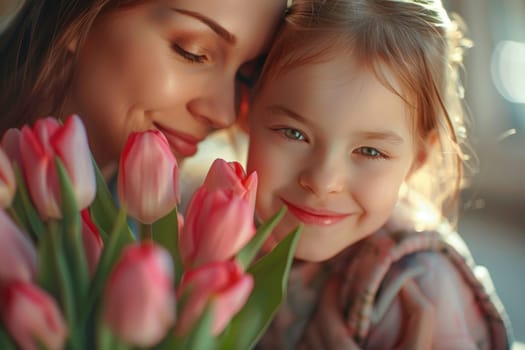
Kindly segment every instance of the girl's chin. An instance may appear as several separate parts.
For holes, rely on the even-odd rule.
[[[305,242],[300,239],[297,246],[294,257],[299,260],[309,262],[314,262],[316,263],[325,261],[330,259],[336,255],[341,251],[339,250],[330,250],[322,249],[326,247],[320,246],[318,242],[310,243],[312,242]]]

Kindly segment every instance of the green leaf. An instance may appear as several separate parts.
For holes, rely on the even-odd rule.
[[[93,311],[93,309],[102,291],[106,281],[113,267],[120,256],[121,252],[125,246],[136,241],[135,240],[127,225],[127,216],[125,211],[122,208],[119,212],[109,237],[109,241],[105,243],[91,286],[87,299],[84,304],[82,315],[82,319],[85,321]]]
[[[227,330],[220,336],[220,350],[237,349],[249,349],[253,348],[268,326],[278,309],[286,293],[288,276],[292,263],[295,250],[299,237],[300,226],[277,245],[273,250],[253,264],[247,271],[254,276],[254,288],[246,304],[236,316],[232,320]]]
[[[111,231],[119,213],[119,210],[109,189],[106,182],[99,169],[95,161],[93,160],[94,171],[95,169],[97,191],[96,196],[90,207],[90,213],[95,224],[104,232],[111,232]],[[108,237],[102,236],[104,243],[107,238]]]
[[[85,303],[85,298],[88,292],[90,280],[89,273],[82,237],[80,216],[78,207],[76,202],[76,198],[71,181],[69,179],[67,172],[60,159],[57,156],[55,159],[60,187],[62,220],[61,224],[62,228],[61,237],[68,268],[73,285],[75,301],[78,308]]]
[[[168,250],[172,257],[175,270],[175,284],[177,285],[182,275],[183,269],[182,260],[180,256],[178,244],[178,225],[177,208],[175,207],[170,213],[153,224],[153,240],[158,243]]]
[[[258,227],[255,235],[243,249],[238,253],[237,258],[238,263],[244,268],[247,268],[251,264],[253,260],[257,255],[260,249],[267,238],[274,228],[282,218],[286,211],[286,207],[284,206],[271,218],[266,222]]]
[[[97,350],[124,350],[131,349],[131,347],[127,345],[112,333],[111,329],[107,325],[106,323],[101,320],[100,321],[97,331]]]
[[[212,304],[209,302],[203,313],[192,329],[187,335],[180,337],[175,336],[174,342],[170,344],[175,346],[169,349],[178,349],[213,350],[217,348],[217,338],[211,334],[213,319]]]
[[[187,341],[187,346],[183,348],[189,349],[210,350],[216,349],[215,337],[212,336],[211,332],[213,319],[213,315],[211,302],[206,308],[202,316],[199,320],[190,334]]]
[[[18,213],[18,217],[23,220],[25,228],[28,230],[33,240],[36,242],[46,233],[46,228],[36,209],[33,205],[22,174],[20,170],[16,164],[14,164],[14,170],[18,188],[17,194],[15,199],[16,211],[20,210]]]

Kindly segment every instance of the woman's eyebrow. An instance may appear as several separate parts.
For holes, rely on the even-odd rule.
[[[199,13],[192,11],[183,9],[173,8],[171,9],[178,13],[192,17],[200,21],[205,24],[209,27],[216,33],[230,44],[233,45],[236,43],[236,37],[219,24],[213,20]]]

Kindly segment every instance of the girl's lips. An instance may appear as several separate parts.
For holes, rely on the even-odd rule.
[[[284,200],[283,201],[288,208],[288,210],[302,222],[306,224],[320,226],[329,226],[337,223],[343,220],[352,214],[346,214],[334,212],[333,211],[323,210],[305,207],[300,207],[293,204]]]
[[[155,127],[165,135],[168,141],[169,145],[173,148],[175,152],[180,154],[181,156],[186,157],[193,156],[197,152],[198,148],[198,144],[201,140],[191,135],[180,132],[163,126],[155,123]]]

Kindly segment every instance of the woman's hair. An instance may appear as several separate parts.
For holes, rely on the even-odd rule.
[[[0,34],[0,102],[0,136],[7,129],[31,122],[37,118],[52,115],[60,116],[71,79],[73,63],[76,58],[68,49],[68,45],[75,40],[77,41],[77,51],[98,16],[116,8],[136,4],[141,0],[25,0],[25,4],[7,28]]]
[[[413,126],[417,143],[435,135],[435,142],[425,166],[410,179],[409,185],[437,205],[440,212],[452,219],[456,219],[457,199],[463,176],[463,162],[467,157],[465,153],[466,132],[462,105],[463,91],[459,79],[459,70],[462,66],[463,50],[471,44],[463,36],[459,19],[451,20],[439,0],[296,0],[289,9],[282,30],[271,49],[260,82],[259,89],[268,80],[290,69],[303,65],[327,61],[334,55],[346,52],[353,61],[374,73],[380,81],[406,101],[414,112]]]

